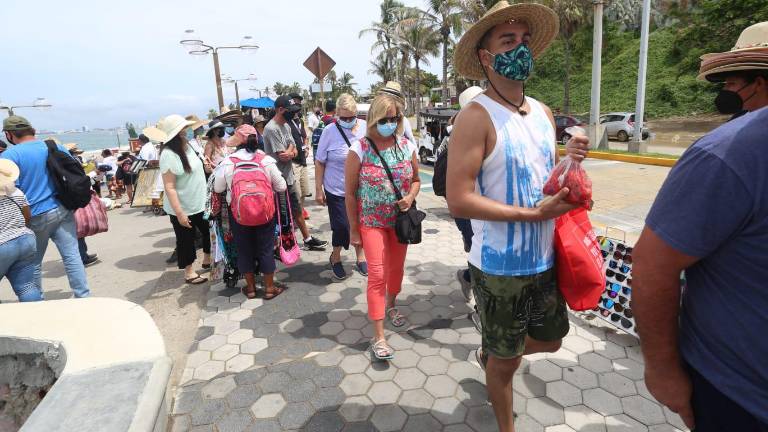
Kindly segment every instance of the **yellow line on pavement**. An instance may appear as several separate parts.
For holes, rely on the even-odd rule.
[[[673,167],[678,159],[637,155],[632,155],[611,153],[596,151],[589,151],[589,158],[596,159],[619,161],[621,162],[639,164],[667,167]],[[561,156],[565,155],[565,149],[558,149]]]

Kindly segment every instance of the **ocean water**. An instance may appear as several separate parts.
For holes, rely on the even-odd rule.
[[[129,148],[127,132],[121,131],[119,135],[112,131],[93,131],[91,132],[70,133],[62,134],[39,134],[38,137],[44,139],[51,137],[58,139],[61,144],[76,143],[79,149],[89,152],[107,149],[113,149],[118,148],[118,141],[120,149],[125,150]]]

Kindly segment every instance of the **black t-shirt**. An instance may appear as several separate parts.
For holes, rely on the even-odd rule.
[[[299,118],[300,119],[294,119],[288,122],[297,150],[297,156],[292,160],[302,166],[307,166],[307,156],[304,147],[305,140],[307,136],[304,124],[303,119]]]

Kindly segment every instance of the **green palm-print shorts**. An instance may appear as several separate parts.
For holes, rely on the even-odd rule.
[[[524,353],[526,336],[541,342],[556,341],[563,338],[568,332],[569,324],[565,302],[558,288],[554,269],[530,276],[497,276],[484,273],[470,264],[472,285],[482,325],[482,347],[484,352],[498,358],[507,359],[518,357]]]

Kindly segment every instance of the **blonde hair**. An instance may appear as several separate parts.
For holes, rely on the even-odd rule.
[[[347,93],[343,93],[337,98],[336,104],[337,110],[342,109],[347,110],[353,112],[356,116],[357,112],[357,105],[355,100],[353,96]]]
[[[368,132],[377,131],[377,124],[379,120],[387,117],[387,113],[393,106],[396,110],[397,115],[401,116],[396,131],[396,135],[402,135],[404,130],[403,118],[404,106],[402,102],[397,98],[383,94],[378,94],[372,102],[367,115],[367,124]]]

